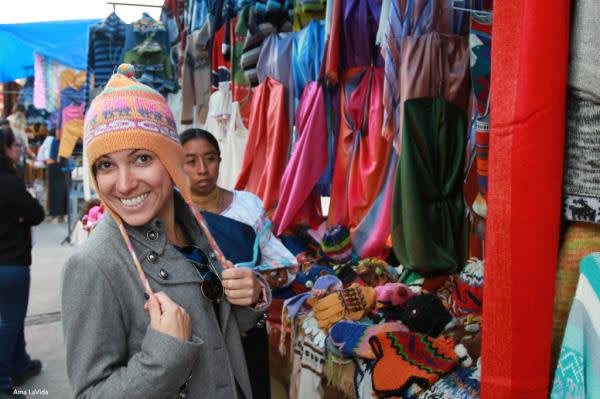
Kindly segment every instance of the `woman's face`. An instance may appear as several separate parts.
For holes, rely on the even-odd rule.
[[[95,162],[96,178],[99,194],[106,203],[128,224],[132,226],[140,226],[146,224],[156,217],[166,221],[174,210],[173,183],[167,171],[153,152],[139,149],[137,150],[122,150],[101,157]]]
[[[200,195],[206,195],[210,193],[215,189],[219,173],[220,158],[216,149],[209,141],[199,138],[187,141],[183,147],[185,156],[184,170],[190,180],[192,191]]]
[[[17,141],[18,140],[14,140],[11,146],[6,148],[5,147],[5,152],[6,156],[10,159],[16,164],[19,162],[20,158],[20,154],[21,150],[20,145]]]

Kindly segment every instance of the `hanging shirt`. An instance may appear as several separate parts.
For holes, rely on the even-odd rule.
[[[200,30],[195,31],[189,36],[185,52],[183,68],[182,89],[182,101],[181,124],[192,124],[194,120],[194,105],[196,108],[197,119],[201,125],[205,123],[208,110],[208,105],[211,93],[211,49],[209,46],[211,34],[211,28],[210,21],[208,20]]]
[[[174,70],[170,58],[155,41],[150,38],[125,54],[124,62],[134,65],[135,69],[135,76],[138,81],[153,88],[164,96],[168,93],[175,91],[176,87],[174,81]]]
[[[97,88],[103,88],[112,75],[114,70],[121,62],[121,56],[125,38],[125,29],[126,25],[113,11],[106,20],[90,27],[88,39],[88,59],[87,61],[86,96],[90,102],[93,98],[93,91]]]
[[[229,83],[221,83],[219,90],[212,94],[210,99],[208,115],[204,129],[213,134],[218,141],[221,152],[221,156],[220,171],[217,185],[231,191],[235,185],[242,166],[242,162],[248,137],[248,131],[244,126],[242,122],[238,103],[232,101],[232,95]]]

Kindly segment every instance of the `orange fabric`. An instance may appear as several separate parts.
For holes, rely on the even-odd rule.
[[[289,142],[290,138],[285,103],[285,89],[282,84],[271,78],[267,78],[257,87],[253,96],[249,124],[248,140],[245,151],[242,166],[235,189],[249,191],[257,195],[262,199],[265,211],[269,214],[275,209],[279,196],[280,182],[286,167]]]
[[[485,282],[484,292],[481,399],[528,398],[548,398],[548,392],[554,282],[557,262],[562,183],[565,125],[570,0],[556,0],[550,5],[546,0],[494,1],[494,13],[492,57],[488,210],[487,215]]]
[[[387,177],[387,169],[393,146],[381,136],[383,113],[382,93],[383,89],[383,68],[354,68],[347,71],[342,78],[341,91],[341,120],[331,192],[331,201],[328,220],[330,226],[340,224],[348,227],[353,234],[379,195]],[[365,101],[369,101],[366,128],[361,131],[365,105]],[[361,78],[354,90],[345,90],[356,78]],[[372,70],[371,91],[368,95],[370,74]],[[389,234],[389,227],[385,238]]]

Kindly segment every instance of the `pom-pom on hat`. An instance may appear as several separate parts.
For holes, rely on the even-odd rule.
[[[183,198],[190,208],[223,267],[227,267],[224,256],[212,236],[201,214],[191,200],[191,193],[188,179],[183,170],[184,156],[173,115],[164,97],[152,88],[138,82],[134,77],[135,69],[131,64],[121,64],[106,85],[104,89],[92,102],[85,116],[84,125],[84,148],[90,167],[90,175],[100,198],[116,222],[127,245],[145,289],[148,294],[152,293],[149,285],[119,214],[109,207],[98,190],[96,178],[93,172],[93,165],[101,156],[123,150],[144,149],[154,153],[167,171]]]

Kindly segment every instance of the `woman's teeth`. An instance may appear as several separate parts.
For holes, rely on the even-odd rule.
[[[148,195],[150,193],[145,193],[141,195],[130,199],[126,199],[122,198],[120,200],[122,204],[126,207],[135,207],[141,204],[145,199]]]

